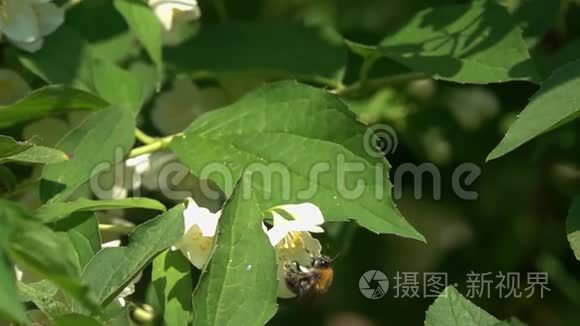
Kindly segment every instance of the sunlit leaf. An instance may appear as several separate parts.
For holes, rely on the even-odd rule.
[[[178,205],[166,213],[138,226],[130,236],[128,247],[104,248],[90,261],[83,272],[82,277],[96,294],[97,300],[103,305],[111,302],[136,275],[159,253],[175,244],[184,234],[183,215],[183,205]]]
[[[275,315],[277,308],[276,298],[278,283],[276,275],[277,268],[275,252],[262,228],[261,209],[256,197],[248,187],[250,180],[247,175],[239,183],[247,186],[238,186],[226,204],[219,222],[219,231],[213,255],[203,273],[193,295],[194,317],[193,325],[263,325]]]
[[[510,152],[536,137],[548,131],[558,127],[578,117],[578,113],[580,110],[580,101],[576,95],[577,91],[580,86],[580,61],[575,61],[555,71],[552,76],[543,83],[540,89],[530,100],[529,104],[525,107],[516,120],[509,129],[502,140],[492,151],[488,156],[487,160],[495,159],[504,155]]]
[[[135,124],[133,113],[126,109],[113,107],[108,109],[95,113],[68,134],[56,145],[57,149],[72,155],[71,159],[65,162],[49,165],[43,170],[41,189],[41,197],[45,200],[61,201],[69,196],[81,185],[95,175],[106,170],[111,169],[114,164],[124,159],[133,145]]]
[[[164,211],[166,210],[163,204],[156,200],[148,198],[130,198],[114,200],[92,200],[84,198],[80,198],[71,202],[58,202],[46,204],[35,211],[36,216],[45,223],[50,223],[66,217],[75,212],[80,211],[95,211],[130,208],[140,208]]]
[[[163,314],[163,319],[166,325],[187,325],[191,319],[193,284],[191,274],[192,265],[180,251],[167,250],[154,259],[152,273],[152,283],[155,290],[162,300]]]
[[[488,326],[497,325],[500,321],[485,311],[473,304],[459,293],[453,286],[448,286],[429,308],[426,313],[425,326],[438,326],[442,325],[451,326]]]
[[[101,248],[101,242],[102,242],[98,227],[98,220],[96,216],[93,212],[77,212],[51,225],[51,228],[57,231],[66,233],[68,236],[76,251],[79,261],[80,268],[84,268],[90,260]]]
[[[65,303],[58,301],[55,297],[58,291],[58,287],[45,280],[34,283],[28,284],[20,282],[18,284],[18,288],[21,295],[26,301],[30,301],[34,303],[38,309],[42,311],[47,317],[51,318],[71,312]]]
[[[176,137],[171,146],[181,160],[200,178],[210,178],[229,195],[244,169],[257,175],[252,181],[260,206],[264,209],[291,202],[295,203],[312,202],[320,207],[328,221],[355,220],[361,225],[377,233],[389,233],[421,240],[425,240],[401,215],[392,201],[391,192],[392,187],[388,179],[389,165],[376,145],[378,140],[371,130],[357,120],[353,113],[335,96],[325,91],[293,82],[280,82],[262,88],[247,95],[238,102],[223,109],[214,111],[196,120],[185,132],[183,136]],[[356,172],[343,173],[346,161],[356,165]]]
[[[18,264],[53,282],[86,307],[92,310],[96,308],[95,301],[90,295],[87,288],[79,278],[80,270],[73,246],[67,237],[62,234],[58,234],[49,228],[35,221],[33,217],[26,213],[16,205],[6,201],[0,201],[0,227],[7,235],[0,244],[13,260]]]
[[[0,128],[8,127],[29,120],[36,119],[71,111],[95,111],[107,107],[108,103],[93,94],[81,90],[59,85],[51,85],[39,89],[31,93],[24,98],[8,106],[0,106]]]
[[[0,320],[3,319],[10,320],[25,324],[29,324],[30,323],[23,304],[18,299],[17,301],[18,295],[16,284],[16,278],[13,265],[5,254],[2,248],[0,248]]]
[[[386,37],[379,45],[378,49],[383,55],[409,67],[416,71],[431,74],[434,78],[463,83],[476,83],[481,84],[520,80],[538,81],[539,77],[531,60],[521,32],[505,9],[490,1],[475,1],[470,4],[437,7],[421,11],[393,34]]]
[[[161,77],[163,65],[162,56],[162,26],[150,7],[140,0],[115,0],[114,3],[116,8],[123,16],[130,27],[144,47],[154,63],[156,64],[157,68],[158,77]]]

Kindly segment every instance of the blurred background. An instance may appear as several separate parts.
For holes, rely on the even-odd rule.
[[[441,173],[441,198],[436,199],[427,190],[419,200],[413,197],[413,178],[403,178],[402,197],[396,201],[403,214],[427,239],[427,244],[392,236],[379,236],[351,224],[329,226],[323,240],[327,255],[335,256],[335,282],[327,294],[305,302],[283,299],[272,325],[422,325],[433,298],[393,298],[392,288],[382,299],[369,300],[359,292],[359,279],[364,272],[373,269],[383,271],[390,280],[397,272],[418,272],[421,287],[423,272],[447,272],[449,284],[457,283],[460,293],[467,294],[467,273],[519,272],[522,276],[521,290],[527,286],[525,276],[529,272],[548,272],[550,291],[543,297],[500,299],[494,289],[490,298],[476,298],[472,301],[501,320],[513,316],[530,325],[578,325],[580,320],[580,267],[566,239],[565,220],[571,199],[580,190],[580,124],[572,123],[552,131],[502,158],[486,163],[485,159],[538,88],[530,82],[514,82],[492,85],[462,85],[426,79],[415,79],[344,97],[360,120],[370,125],[385,124],[395,129],[399,147],[387,156],[394,170],[403,163],[434,163]],[[176,43],[195,36],[201,25],[227,21],[261,23],[293,22],[337,32],[349,40],[374,45],[423,8],[469,1],[377,0],[199,0],[203,18],[191,28],[185,28],[175,36]],[[273,79],[254,76],[186,77],[175,75],[163,84],[161,95],[151,98],[140,122],[142,129],[152,135],[165,135],[180,131],[201,114],[232,102],[253,88]],[[555,68],[580,57],[580,2],[569,0],[498,0],[513,16],[522,29],[538,69],[545,79]],[[76,25],[92,41],[100,41],[103,49],[120,48],[112,45],[127,41],[121,37],[107,38],[103,33],[112,35],[126,27],[113,19],[95,29],[94,17],[109,4],[105,1],[87,1],[92,4],[75,8],[67,15],[67,22]],[[52,145],[82,118],[71,115],[56,119],[47,119],[7,131],[24,139],[35,137],[41,144]],[[482,174],[467,189],[478,192],[477,200],[463,200],[452,189],[452,172],[462,163],[473,163],[481,168]],[[138,60],[124,58],[135,44],[128,41],[126,49],[119,51],[119,59],[144,79],[154,80],[151,67]],[[369,77],[406,72],[404,67],[385,59],[376,63]],[[357,81],[361,58],[348,52],[348,67],[345,72],[345,85]],[[154,305],[147,297],[148,279],[146,271],[134,299]],[[123,218],[129,222],[137,223],[148,217],[141,212],[126,211]],[[25,167],[12,167],[21,180],[39,172]],[[38,205],[33,193],[13,195],[31,206]],[[41,82],[20,71],[32,88]],[[423,189],[432,189],[432,179],[424,177]],[[229,56],[248,55],[228,52],[228,43],[220,45]],[[206,202],[207,207],[219,208],[220,202]],[[196,187],[193,177],[185,187]],[[192,59],[175,60],[177,65]]]

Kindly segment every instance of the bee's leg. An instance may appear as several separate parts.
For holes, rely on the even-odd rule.
[[[290,271],[294,271],[296,272],[300,271],[300,264],[296,261],[292,261],[294,262],[286,262],[284,266],[285,269]]]

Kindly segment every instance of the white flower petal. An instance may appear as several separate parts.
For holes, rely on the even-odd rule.
[[[316,226],[312,226],[314,227],[309,228],[308,232],[315,233],[324,233],[324,229],[322,227]]]
[[[187,233],[197,222],[197,218],[196,213],[198,212],[199,208],[197,204],[192,198],[188,198],[187,200],[188,204],[183,213],[184,217],[184,232]]]
[[[188,226],[190,227],[185,229],[186,233],[193,224],[199,226],[204,237],[213,237],[215,234],[217,229],[218,221],[221,215],[221,211],[213,213],[206,208],[200,207],[191,197],[188,201],[188,205],[184,212],[184,223],[186,223],[186,227]]]
[[[179,249],[194,266],[199,269],[203,268],[209,259],[213,245],[213,241],[214,237],[204,237],[199,226],[195,225],[188,230],[188,231],[180,241],[175,245],[175,249]]]
[[[267,235],[269,239],[272,246],[275,246],[283,240],[288,233],[287,229],[273,227],[269,230],[267,231]]]
[[[201,230],[202,230],[202,234],[207,237],[212,237],[216,234],[218,223],[219,218],[221,214],[221,211],[219,211],[215,214],[211,213],[210,211],[206,209],[208,213],[208,214],[198,220],[198,224]]]
[[[121,240],[111,240],[113,241],[106,242],[102,244],[102,248],[111,248],[120,247],[121,243]]]
[[[182,21],[190,21],[199,18],[201,13],[197,1],[193,0],[150,0],[149,5],[153,8],[156,15],[162,24],[164,28],[168,31],[173,28],[173,20],[178,19]]]
[[[44,42],[43,38],[39,38],[35,40],[30,42],[26,42],[12,41],[12,44],[21,49],[28,52],[33,53],[41,49]]]
[[[17,0],[4,0],[0,9],[0,29],[7,37],[13,41],[28,43],[33,42],[40,38],[40,34],[38,21],[29,1]]]
[[[46,2],[47,3],[42,3],[32,6],[35,12],[38,20],[38,24],[39,30],[41,36],[45,36],[53,32],[64,23],[64,9],[61,8],[52,3]]]
[[[273,218],[273,227],[269,230],[265,231],[268,237],[272,246],[276,246],[281,240],[285,238],[290,231],[289,226],[290,226],[289,222],[280,215],[274,211],[272,212]]]
[[[304,224],[313,225],[320,225],[324,222],[324,218],[322,213],[318,206],[311,203],[304,203],[300,204],[293,204],[283,205],[276,207],[285,211],[289,214],[297,221]]]
[[[173,18],[173,9],[171,6],[167,5],[158,5],[154,7],[154,12],[165,29],[166,30],[171,30],[172,26]]]

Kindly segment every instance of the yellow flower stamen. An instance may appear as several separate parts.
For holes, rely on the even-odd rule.
[[[304,242],[300,233],[301,232],[291,231],[293,232],[289,232],[283,240],[283,247],[286,249],[300,247],[304,247]]]

